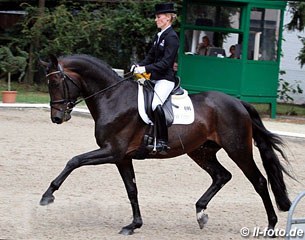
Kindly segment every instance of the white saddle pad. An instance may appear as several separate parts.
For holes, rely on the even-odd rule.
[[[172,95],[172,99],[174,118],[173,124],[189,124],[193,123],[195,117],[194,114],[194,110],[192,102],[186,90],[184,90],[184,94],[182,95]],[[147,124],[153,124],[153,123],[149,118],[145,110],[144,101],[143,86],[140,84],[138,84],[138,110],[141,117],[143,121]]]

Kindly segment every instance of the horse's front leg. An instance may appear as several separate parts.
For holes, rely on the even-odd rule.
[[[108,153],[108,151],[104,149],[99,149],[93,151],[76,156],[69,160],[62,172],[52,181],[49,187],[43,195],[40,201],[40,205],[47,205],[53,202],[55,198],[53,194],[55,191],[59,189],[59,188],[65,180],[70,174],[75,169],[85,165],[95,165],[107,163],[114,163],[114,157]]]
[[[125,235],[129,235],[133,234],[134,230],[141,227],[143,223],[142,220],[139,207],[138,199],[137,195],[138,195],[135,177],[134,169],[132,163],[132,159],[124,159],[121,162],[116,164],[123,180],[127,191],[128,197],[130,201],[132,208],[133,215],[133,219],[132,223],[122,228],[120,232],[118,233]]]

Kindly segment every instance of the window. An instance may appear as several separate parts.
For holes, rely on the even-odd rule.
[[[237,33],[214,32],[210,31],[186,30],[185,33],[185,48],[184,50],[185,54],[198,55],[212,56],[221,57],[231,57],[236,59],[241,58],[241,49],[242,35]],[[235,49],[234,56],[231,56],[230,49],[233,45]]]
[[[248,59],[255,60],[273,60],[273,61],[277,60],[278,39],[279,35],[280,14],[280,10],[275,9],[251,8],[250,27],[250,31],[248,51]]]
[[[239,29],[240,25],[240,8],[234,7],[220,6],[206,5],[198,3],[193,3],[188,5],[187,10],[186,23],[189,24],[201,26],[215,27],[226,28],[230,28]]]
[[[223,58],[231,56],[230,49],[235,49],[235,55],[231,58],[240,58],[242,38],[242,33],[240,20],[241,16],[241,7],[231,6],[220,6],[212,2],[208,3],[196,2],[189,2],[187,6],[186,19],[186,23],[187,27],[184,32],[185,34],[184,50],[185,54],[211,56]]]

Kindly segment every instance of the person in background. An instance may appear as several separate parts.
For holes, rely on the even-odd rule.
[[[152,109],[154,113],[154,124],[156,131],[156,150],[161,154],[166,154],[169,147],[167,146],[168,140],[168,131],[164,113],[162,106],[175,86],[175,73],[173,68],[176,58],[179,46],[179,39],[177,34],[172,27],[172,24],[177,18],[173,3],[163,3],[155,5],[155,22],[160,32],[155,37],[152,46],[144,60],[131,67],[131,71],[137,74],[147,73],[151,73],[151,79],[156,81],[154,89],[154,95],[152,105]],[[150,150],[155,146],[150,145],[146,147]]]
[[[228,58],[236,58],[236,56],[235,52],[236,48],[235,45],[231,45],[229,49],[230,54]]]
[[[209,48],[213,46],[210,44],[210,40],[209,40],[208,36],[204,36],[203,38],[202,36],[202,42],[198,44],[196,51],[197,54],[207,56]]]

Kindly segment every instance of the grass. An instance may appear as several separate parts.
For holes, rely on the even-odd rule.
[[[12,82],[11,85],[11,90],[18,91],[16,100],[17,102],[28,103],[49,103],[50,99],[47,89],[47,86],[39,85],[32,85],[20,83]],[[7,83],[2,79],[0,79],[0,91],[4,91],[7,90]]]
[[[276,112],[277,116],[292,116],[305,117],[305,105],[298,105],[286,103],[278,103]],[[262,115],[270,115],[270,109],[268,104],[253,104],[257,111]]]
[[[17,102],[24,103],[49,103],[50,99],[49,95],[48,93],[38,92],[24,92],[18,91],[16,99]]]
[[[12,82],[12,90],[18,91],[17,97],[16,101],[22,103],[49,103],[50,99],[47,89],[47,85],[29,85],[20,83]],[[277,106],[277,116],[292,116],[305,117],[305,105],[297,105],[285,103],[279,103]],[[270,115],[270,110],[268,104],[253,104],[258,111],[262,115]],[[0,79],[0,91],[7,90],[7,86],[6,82],[2,79]],[[83,101],[80,105],[84,105]]]

